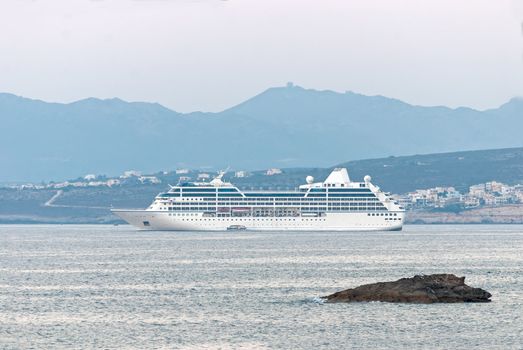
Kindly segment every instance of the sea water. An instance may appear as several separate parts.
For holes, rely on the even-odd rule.
[[[281,232],[155,232],[137,231],[129,226],[12,225],[0,227],[0,349],[84,348],[126,349],[323,349],[456,348],[523,349],[523,226],[470,225],[454,226],[406,226],[402,232],[349,233]],[[344,289],[378,281],[390,281],[419,274],[450,273],[466,277],[466,284],[485,289],[493,295],[491,303],[467,304],[406,304],[378,303],[324,304],[319,297]]]

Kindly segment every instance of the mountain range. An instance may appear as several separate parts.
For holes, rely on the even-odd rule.
[[[482,111],[466,108],[428,107],[411,105],[401,101],[381,96],[367,96],[351,92],[318,91],[289,84],[284,87],[271,88],[238,105],[218,113],[195,112],[184,114],[176,112],[156,103],[128,102],[116,98],[103,100],[90,98],[67,104],[43,102],[5,93],[0,94],[0,123],[2,130],[0,141],[0,181],[32,181],[65,179],[88,173],[115,175],[129,169],[137,169],[145,172],[182,167],[219,169],[229,166],[239,169],[258,169],[270,167],[327,167],[344,161],[392,156],[523,146],[523,99],[514,98],[498,108]]]

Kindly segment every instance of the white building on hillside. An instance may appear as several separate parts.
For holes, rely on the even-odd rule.
[[[129,171],[125,171],[123,175],[119,177],[123,178],[138,177],[142,176],[141,175],[141,172],[134,170],[127,170]]]
[[[241,170],[243,171],[236,171],[235,173],[235,177],[238,178],[243,178],[248,177],[249,174],[245,171]]]
[[[120,180],[116,179],[108,179],[106,183],[108,187],[110,187],[120,185]]]
[[[266,175],[268,176],[272,176],[275,175],[282,174],[282,173],[281,169],[277,168],[270,168],[266,171]]]
[[[146,183],[157,184],[161,183],[161,180],[154,176],[141,176],[140,175],[139,180],[142,184]]]

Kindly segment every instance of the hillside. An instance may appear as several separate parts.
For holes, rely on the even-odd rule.
[[[387,158],[353,161],[337,165],[348,167],[351,178],[355,181],[361,181],[366,174],[372,175],[374,183],[378,185],[385,191],[399,193],[438,186],[453,186],[465,193],[470,185],[495,180],[512,185],[523,182],[523,147],[510,149],[486,150]],[[49,189],[40,190],[0,188],[0,222],[91,223],[103,223],[120,222],[108,212],[111,207],[144,208],[149,204],[157,193],[167,190],[169,184],[177,184],[178,176],[174,172],[162,173],[153,174],[161,180],[161,184],[142,184],[136,180],[124,180],[120,186],[106,187],[67,187],[61,190],[59,195],[50,206],[48,201],[57,194],[57,190]],[[249,177],[241,178],[232,178],[233,173],[229,173],[224,177],[242,189],[291,189],[303,183],[307,175],[312,175],[319,181],[323,180],[333,168],[285,168],[282,175],[266,176],[264,171],[253,171]],[[464,212],[460,214],[436,213],[417,213],[412,217],[414,222],[482,222],[481,213],[488,213],[488,222],[520,222],[515,219],[513,209],[503,218],[502,208],[494,211],[486,211]],[[189,176],[196,177],[199,172],[193,171]]]
[[[396,193],[404,193],[420,189],[442,186],[453,186],[460,191],[467,191],[469,186],[494,180],[500,181],[511,185],[523,182],[523,148],[508,148],[504,149],[469,151],[382,158],[351,161],[338,164],[334,167],[347,167],[351,178],[355,181],[361,181],[365,175],[371,175],[374,182],[386,191]],[[306,176],[311,175],[320,180],[326,177],[332,168],[289,168],[284,170],[284,175],[268,177],[263,175],[263,172],[254,172],[254,176],[242,179],[232,179],[237,185],[245,187],[255,187],[261,184],[266,187],[293,188],[303,183]]]
[[[509,149],[503,149],[459,152],[386,158],[347,162],[339,165],[348,167],[351,171],[351,175],[361,179],[366,174],[372,174],[373,180],[386,190],[396,193],[403,193],[414,190],[439,186],[453,186],[460,191],[464,191],[471,185],[495,180],[510,184],[523,183],[523,148],[513,148]]]
[[[342,93],[312,90],[289,85],[285,87],[272,88],[238,105],[219,113],[201,113],[180,114],[155,103],[127,102],[117,99],[102,100],[91,98],[68,104],[48,103],[7,94],[0,94],[0,122],[3,130],[0,140],[0,159],[2,166],[0,181],[22,181],[61,180],[88,173],[115,175],[129,169],[137,169],[148,172],[179,167],[220,169],[232,165],[239,168],[256,169],[271,167],[327,167],[345,160],[377,158],[398,155],[444,152],[466,149],[481,149],[523,146],[523,140],[520,131],[523,127],[523,100],[514,99],[497,109],[479,111],[467,108],[425,107],[416,106],[381,96],[366,96],[350,92]]]

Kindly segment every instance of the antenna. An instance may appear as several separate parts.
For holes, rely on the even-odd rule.
[[[214,179],[218,179],[221,180],[224,175],[230,170],[230,166],[228,166],[225,170],[221,170],[219,173],[219,175]]]
[[[220,171],[218,175],[210,182],[210,184],[216,187],[218,187],[224,185],[224,183],[222,180],[222,178],[225,174],[230,168],[231,167],[227,167],[227,169],[225,170]]]

